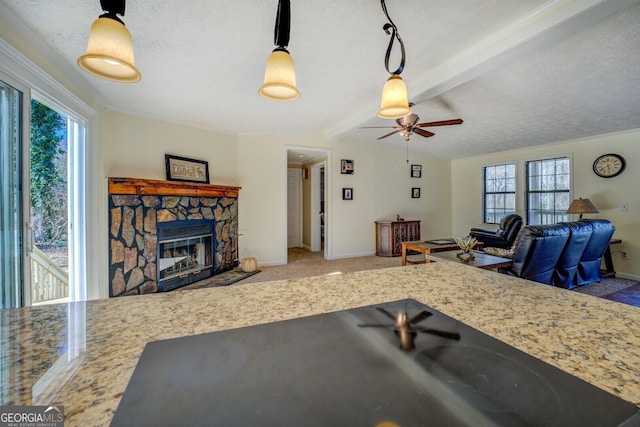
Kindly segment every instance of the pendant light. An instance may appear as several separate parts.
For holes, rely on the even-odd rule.
[[[131,35],[118,15],[124,16],[126,0],[100,0],[101,8],[105,13],[94,22],[91,28],[86,53],[77,60],[78,66],[85,71],[95,76],[112,81],[132,83],[141,80],[141,74],[134,64],[133,48]]]
[[[400,76],[404,68],[405,60],[405,48],[396,26],[390,18],[386,7],[385,0],[381,0],[381,4],[383,11],[389,22],[382,27],[386,34],[391,36],[385,57],[385,68],[391,75],[388,79],[383,88],[380,109],[377,114],[379,118],[390,119],[397,119],[413,113],[409,105],[406,85]],[[399,67],[394,71],[390,71],[389,66],[389,60],[395,38],[399,42],[401,50],[401,61]]]
[[[290,0],[279,0],[274,33],[274,42],[277,47],[272,52],[268,58],[265,71],[264,79],[264,83],[260,88],[258,92],[264,98],[277,101],[291,101],[300,98],[300,92],[296,86],[295,69],[293,60],[286,48],[289,42],[290,28]]]

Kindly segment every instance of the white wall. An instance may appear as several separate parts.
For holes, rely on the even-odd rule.
[[[327,205],[328,243],[331,249],[329,255],[331,259],[375,254],[375,220],[394,219],[398,213],[406,219],[418,219],[422,221],[424,238],[451,235],[450,167],[449,162],[412,154],[408,165],[404,147],[392,148],[378,143],[349,140],[330,141],[319,135],[263,135],[259,136],[241,136],[238,140],[238,161],[239,185],[243,187],[239,201],[240,211],[241,255],[256,257],[261,266],[286,263],[286,147],[290,145],[329,149],[330,153],[327,173],[329,194]],[[352,176],[340,174],[340,159],[354,160],[355,172]],[[422,179],[410,178],[410,164],[421,164],[423,168]],[[353,188],[353,201],[342,201],[342,187]],[[419,187],[423,190],[421,199],[411,199],[411,187]],[[246,245],[249,254],[243,253]]]
[[[524,217],[524,161],[549,156],[568,154],[573,158],[573,197],[589,198],[601,213],[584,216],[591,218],[602,218],[610,220],[616,227],[614,238],[622,239],[623,243],[612,247],[613,251],[623,251],[627,253],[626,259],[619,253],[614,253],[613,260],[619,277],[640,279],[640,177],[640,130],[608,135],[580,140],[541,146],[536,148],[501,152],[488,155],[452,161],[452,190],[453,233],[457,235],[465,235],[471,227],[476,226],[482,219],[482,166],[490,164],[513,161],[517,164],[520,187],[517,196],[517,212]],[[592,170],[593,161],[599,156],[606,153],[617,153],[624,157],[627,165],[625,171],[617,177],[606,179],[596,176]],[[628,212],[621,212],[620,205],[628,202],[629,208]]]
[[[104,111],[100,116],[100,143],[105,152],[104,164],[106,177],[128,177],[166,180],[165,154],[170,154],[207,161],[209,165],[210,182],[222,185],[238,185],[237,174],[236,137],[229,135],[182,125],[109,111]]]

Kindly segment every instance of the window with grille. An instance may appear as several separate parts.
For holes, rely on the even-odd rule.
[[[484,188],[483,219],[483,223],[499,223],[502,217],[506,215],[515,213],[516,172],[515,163],[507,163],[498,165],[486,166],[483,168],[484,178]]]
[[[527,214],[527,224],[533,225],[552,224],[569,220],[569,215],[565,213],[570,204],[570,159],[566,157],[530,161],[526,161],[526,192]]]

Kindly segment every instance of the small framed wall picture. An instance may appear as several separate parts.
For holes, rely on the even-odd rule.
[[[209,173],[208,162],[204,161],[166,154],[165,155],[166,175],[167,181],[180,181],[202,183],[209,184]]]
[[[422,168],[421,165],[411,165],[411,175],[409,175],[413,178],[421,178],[421,172]]]
[[[354,161],[352,160],[342,159],[341,162],[341,174],[353,174],[354,172]]]
[[[353,189],[351,188],[343,188],[342,191],[342,199],[345,200],[353,200]]]
[[[419,188],[416,187],[412,188],[412,198],[420,198],[421,189]]]

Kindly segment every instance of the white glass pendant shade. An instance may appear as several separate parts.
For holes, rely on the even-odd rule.
[[[78,58],[77,63],[84,70],[98,77],[119,82],[138,82],[141,78],[141,74],[134,64],[134,58],[132,40],[130,33],[122,23],[113,19],[105,17],[99,17],[93,24],[90,32],[86,54]]]
[[[397,119],[413,113],[409,106],[406,86],[401,77],[397,74],[394,74],[389,77],[383,88],[380,109],[377,115],[381,118],[388,119]]]
[[[278,48],[273,51],[268,58],[264,78],[264,83],[260,88],[258,92],[263,97],[270,100],[281,101],[291,101],[300,98],[300,92],[296,86],[296,82],[294,62],[287,50]]]

